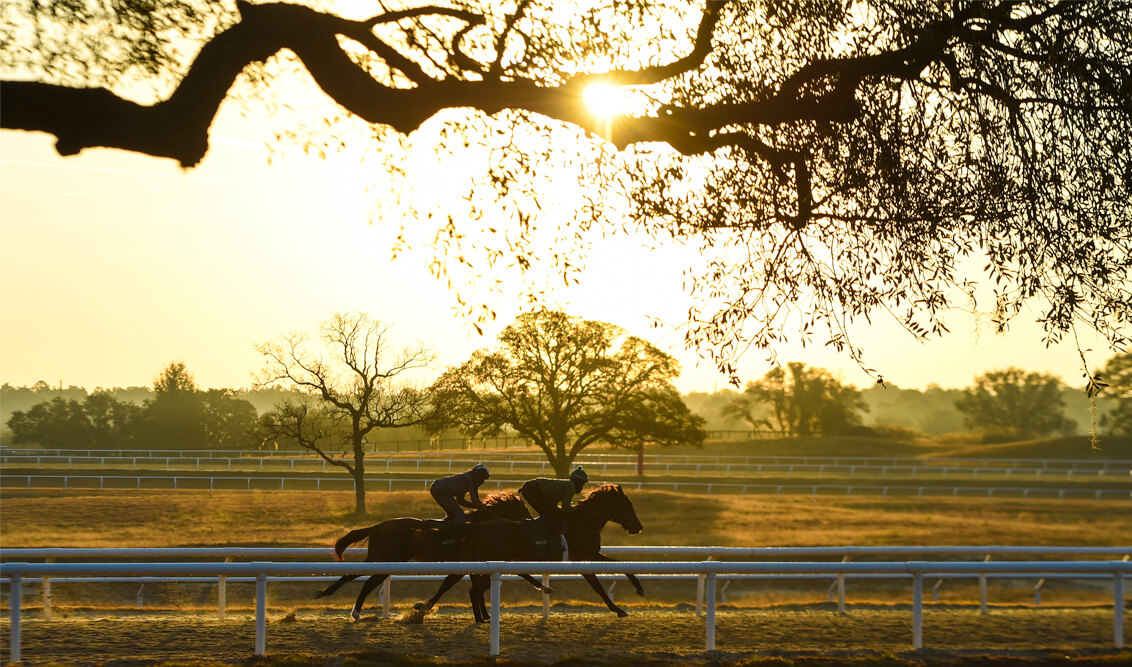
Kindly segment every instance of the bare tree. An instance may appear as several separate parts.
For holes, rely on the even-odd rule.
[[[890,313],[916,337],[943,336],[947,309],[974,302],[976,279],[994,285],[992,304],[980,306],[1001,328],[1031,302],[1051,342],[1069,334],[1078,321],[1094,328],[1117,347],[1126,341],[1132,294],[1132,3],[1103,0],[858,0],[767,0],[556,3],[544,0],[423,5],[350,19],[294,3],[203,2],[125,3],[103,0],[57,3],[24,0],[6,4],[0,28],[0,127],[53,133],[61,155],[106,145],[196,165],[209,149],[208,126],[242,72],[268,86],[285,51],[333,101],[327,115],[370,123],[396,140],[442,113],[450,141],[481,144],[491,150],[484,177],[469,187],[491,193],[505,213],[484,226],[483,198],[468,197],[468,212],[437,212],[439,252],[468,263],[469,245],[490,261],[525,269],[537,261],[568,272],[580,266],[576,253],[536,245],[541,167],[574,162],[593,197],[582,197],[567,237],[587,229],[625,227],[699,246],[707,258],[686,280],[699,302],[689,313],[688,344],[711,353],[721,370],[734,374],[733,360],[751,347],[772,350],[787,337],[819,337],[860,360],[860,350],[847,337],[852,321]],[[616,88],[634,103],[618,116],[595,115],[583,102],[598,83]],[[603,202],[619,191],[633,204],[624,210]],[[149,101],[136,101],[145,82],[155,90]]]
[[[427,415],[427,392],[402,383],[404,374],[426,367],[435,360],[434,354],[422,346],[406,347],[395,353],[389,350],[388,327],[364,313],[344,314],[339,313],[322,323],[319,336],[326,355],[313,352],[306,333],[293,333],[282,337],[281,341],[261,344],[255,348],[265,357],[265,366],[256,380],[259,387],[282,385],[306,394],[301,400],[283,400],[260,418],[260,431],[263,438],[296,445],[316,453],[326,461],[345,470],[354,480],[356,514],[365,515],[365,437],[376,429],[418,425]]]

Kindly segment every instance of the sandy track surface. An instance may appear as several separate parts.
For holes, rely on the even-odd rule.
[[[705,653],[704,621],[685,609],[633,611],[625,620],[589,609],[556,609],[546,621],[536,608],[505,610],[501,626],[501,654],[509,659],[551,661],[570,657],[597,660],[611,657],[684,661],[778,655],[867,655],[876,653],[907,654],[911,646],[911,611],[905,606],[854,608],[845,616],[821,608],[722,609],[717,616],[717,650],[713,655]],[[50,621],[31,613],[22,622],[23,664],[65,663],[90,664],[123,661],[237,661],[251,658],[254,647],[254,620],[250,613],[230,613],[227,621],[218,621],[214,612],[58,612]],[[489,654],[489,626],[473,624],[466,609],[443,609],[415,625],[369,615],[354,623],[342,613],[316,610],[270,616],[266,635],[267,651],[270,656],[330,656],[362,651],[379,651],[444,660],[477,659]],[[1055,652],[1113,656],[1113,616],[1110,608],[997,608],[984,617],[974,607],[927,609],[923,642],[936,654],[989,654],[1038,657]],[[5,613],[2,662],[8,662],[8,619]]]

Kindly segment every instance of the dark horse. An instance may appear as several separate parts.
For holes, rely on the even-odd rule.
[[[618,484],[605,484],[590,491],[564,518],[569,561],[612,561],[616,560],[600,553],[602,530],[610,520],[620,525],[630,534],[637,534],[644,530],[630,500]],[[541,560],[531,552],[531,542],[522,522],[510,521],[487,521],[470,528],[463,547],[462,557],[472,561],[501,560]],[[476,622],[489,621],[482,593],[490,587],[490,578],[484,575],[471,576],[472,584],[470,595]],[[611,611],[622,617],[629,615],[611,600],[594,574],[582,575]],[[417,604],[418,611],[430,610],[444,594],[461,579],[463,575],[449,575],[442,583],[436,594],[426,602]],[[638,594],[644,596],[644,590],[636,576],[625,574]],[[558,517],[546,517],[552,521]]]
[[[346,548],[352,544],[368,540],[368,548],[365,558],[366,562],[401,562],[413,560],[452,560],[438,557],[431,548],[420,553],[421,541],[414,538],[415,531],[422,531],[426,534],[436,535],[443,524],[439,521],[405,517],[387,520],[372,526],[350,531],[335,542],[334,549],[337,560],[342,560]],[[530,519],[530,514],[521,498],[513,493],[497,493],[487,496],[483,501],[487,508],[474,510],[466,515],[470,525],[492,519]],[[369,577],[363,585],[351,612],[351,616],[357,621],[366,597],[387,578],[387,574],[376,574]],[[314,594],[316,598],[330,595],[343,585],[362,575],[344,575],[325,589]],[[542,585],[532,578],[528,580],[541,591]]]

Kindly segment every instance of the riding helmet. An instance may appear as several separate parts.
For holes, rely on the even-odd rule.
[[[478,473],[482,475],[484,479],[490,479],[490,471],[484,464],[478,464],[472,468],[472,472]]]
[[[588,476],[581,466],[577,466],[571,473],[569,477],[572,480],[584,484],[588,482]]]

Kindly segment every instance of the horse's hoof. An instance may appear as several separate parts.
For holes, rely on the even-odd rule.
[[[420,602],[414,604],[413,609],[417,611],[423,610],[425,607],[424,603]]]
[[[628,616],[628,613],[622,609],[617,609],[619,610],[616,610],[617,615],[619,618],[623,618]]]
[[[356,611],[352,611],[350,615],[352,619],[352,620],[356,621],[360,620],[360,612]]]
[[[315,593],[314,597],[315,599],[323,597],[327,594],[324,590],[320,590]]]
[[[636,590],[637,595],[641,597],[645,597],[646,595],[644,590],[642,589],[637,589],[637,592]]]
[[[546,587],[545,586],[542,590],[543,593],[547,595],[553,595],[554,592],[552,588]]]

